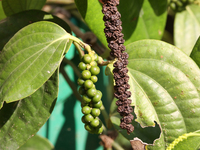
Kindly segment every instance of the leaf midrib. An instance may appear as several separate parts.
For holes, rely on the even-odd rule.
[[[31,63],[32,65],[34,61],[36,61],[39,56],[41,56],[41,54],[44,53],[49,46],[58,41],[61,40],[60,43],[64,40],[66,39],[64,38],[69,36],[66,36],[67,34],[66,35],[61,37],[62,38],[57,38],[59,39],[52,41],[54,42],[50,42],[50,44],[46,46],[39,51],[37,52],[33,55],[32,55],[24,61],[13,70],[7,78],[7,79],[10,78],[10,77],[12,74],[14,72],[21,66],[31,58],[37,54],[40,53],[36,59]],[[27,69],[23,71],[18,77],[18,78],[15,79],[14,82],[15,83],[20,76],[28,69],[29,69],[31,65],[30,66],[26,68]],[[1,92],[0,92],[1,94],[4,87],[6,82],[5,81],[1,87]],[[9,87],[5,93],[4,96],[6,94],[11,86],[9,86]],[[48,63],[50,59],[45,63],[47,64]],[[42,53],[41,53],[39,52],[44,51]],[[39,74],[39,70],[38,73],[36,76]],[[33,80],[35,78],[34,76]],[[58,46],[60,45],[59,43]]]

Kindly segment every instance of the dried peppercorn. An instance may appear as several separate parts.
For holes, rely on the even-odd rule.
[[[129,123],[131,123],[133,119],[133,115],[131,114],[133,111],[132,107],[130,106],[131,102],[130,98],[131,94],[130,90],[129,92],[130,85],[128,84],[129,76],[127,75],[128,71],[127,67],[128,63],[128,55],[125,51],[125,46],[123,45],[124,41],[123,37],[124,37],[123,33],[121,33],[122,29],[122,23],[120,19],[121,15],[118,11],[117,7],[119,4],[119,0],[102,0],[100,1],[104,4],[103,5],[102,11],[104,15],[103,19],[105,23],[105,28],[104,30],[106,38],[107,38],[108,46],[111,50],[110,55],[115,58],[117,58],[117,60],[114,64],[113,74],[115,82],[114,91],[114,96],[119,100],[115,103],[118,107],[117,111],[119,112],[122,117],[120,126],[122,129],[126,129],[128,134],[130,134],[134,129],[133,125]]]

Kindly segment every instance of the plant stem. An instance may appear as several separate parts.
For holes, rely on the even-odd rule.
[[[78,51],[80,59],[84,56],[84,52],[80,46],[77,42],[73,42],[73,43]]]
[[[111,124],[109,116],[106,110],[105,109],[104,105],[102,105],[101,108],[100,108],[105,121],[106,126],[108,129],[111,128],[112,125]]]
[[[113,62],[114,61],[101,61],[103,62],[98,62],[98,65],[101,66],[105,66]]]
[[[75,64],[71,61],[64,57],[63,62],[70,65],[73,69],[75,73],[78,77],[81,77],[81,74],[79,70]]]
[[[124,150],[124,148],[123,148],[115,141],[113,141],[112,146],[117,150]]]
[[[70,36],[69,39],[73,41],[73,42],[78,44],[79,45],[89,53],[93,52],[92,51],[90,46],[82,41],[76,37],[72,36]]]
[[[74,94],[74,96],[75,96],[77,100],[81,101],[82,99],[82,98],[78,92],[77,89],[76,85],[72,82],[67,74],[64,69],[64,67],[62,64],[60,67],[60,71],[65,79],[72,90]]]

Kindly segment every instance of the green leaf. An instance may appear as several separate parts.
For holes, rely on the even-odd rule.
[[[171,143],[167,149],[168,150],[185,150],[183,149],[192,150],[197,150],[199,148],[200,144],[200,131],[195,131],[197,132],[193,132],[179,136],[178,138],[173,141],[173,143]]]
[[[2,50],[5,45],[15,33],[24,27],[32,23],[40,21],[49,21],[53,22],[57,24],[63,28],[69,33],[71,33],[71,29],[70,28],[66,22],[57,17],[45,12],[38,10],[27,10],[29,11],[24,11],[13,15],[8,17],[0,22],[0,50]]]
[[[47,0],[2,0],[3,9],[6,15],[9,16],[22,11],[34,9],[38,9],[38,10],[42,9],[42,8],[44,5],[46,1]]]
[[[0,0],[0,20],[4,19],[6,17],[3,10],[2,6],[2,2]]]
[[[69,47],[71,44],[71,40],[69,40],[70,35],[63,29],[59,26],[53,23],[45,21],[34,23],[22,29],[13,36],[9,42],[5,46],[2,51],[0,55],[0,109],[2,106],[4,101],[8,103],[22,99],[32,94],[48,80],[60,64],[64,56],[64,53],[68,51]]]
[[[156,15],[156,14],[149,3],[148,0],[121,0],[118,9],[121,14],[122,25],[123,29],[122,31],[124,35],[125,42],[125,46],[126,45],[134,41],[142,39],[147,39],[151,38],[154,39],[161,39],[163,34],[164,29],[167,15],[165,6],[163,9],[164,10],[162,14],[158,15]],[[96,0],[75,0],[77,7],[83,18],[86,22],[90,28],[100,40],[103,44],[107,46],[107,43],[106,38],[104,32],[104,28],[103,15],[101,11],[102,9],[102,5]]]
[[[199,129],[200,119],[200,70],[193,60],[177,48],[164,42],[153,40],[144,40],[132,43],[126,46],[129,57],[129,62],[128,66],[130,79],[129,83],[131,87],[132,97],[132,105],[135,106],[134,112],[136,115],[136,121],[143,127],[155,125],[155,121],[159,124],[162,130],[160,139],[156,141],[155,146],[148,146],[148,149],[158,150],[164,150],[166,146],[179,136],[185,133],[193,132]],[[135,134],[135,131],[130,135]],[[143,137],[142,139],[148,137]]]
[[[38,135],[36,135],[30,139],[22,146],[17,150],[53,150],[54,148],[54,147],[50,142],[49,140]]]
[[[0,111],[0,142],[1,140],[0,149],[3,150],[5,149],[10,150],[16,150],[22,145],[38,131],[44,124],[50,116],[51,113],[53,109],[57,98],[58,92],[58,69],[49,80],[38,89],[35,93],[28,97],[20,101],[7,104],[4,104],[3,108]]]
[[[196,63],[200,68],[200,38],[198,38],[198,39],[190,55],[190,56]]]
[[[159,126],[155,121],[155,124],[151,127],[143,127],[137,122],[133,120],[132,125],[133,123],[134,128],[134,132],[129,135],[128,135],[126,130],[123,130],[119,127],[120,123],[120,116],[117,112],[117,107],[115,103],[116,103],[117,99],[114,99],[111,105],[111,112],[113,113],[110,113],[111,117],[112,118],[110,118],[114,126],[125,138],[129,140],[133,140],[136,137],[143,140],[143,142],[149,144],[153,144],[154,140],[159,138],[161,131]],[[135,114],[133,112],[134,118],[136,118]]]
[[[158,2],[157,0],[148,0],[151,5],[151,6],[153,9],[156,15],[160,15],[164,13],[165,13],[166,10],[168,5],[168,1],[167,0],[163,0]]]
[[[176,13],[174,25],[174,42],[176,46],[182,50],[189,56],[195,43],[198,38],[200,34],[200,7],[196,5],[190,5],[186,7],[186,10],[178,13]]]

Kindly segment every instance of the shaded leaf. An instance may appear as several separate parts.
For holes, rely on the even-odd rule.
[[[167,149],[168,150],[181,150],[185,149],[190,150],[197,150],[200,146],[200,131],[195,131],[197,132],[193,132],[186,134],[183,135],[178,137],[178,138],[173,141],[173,143],[171,143]]]
[[[148,149],[160,150],[164,150],[168,144],[169,144],[175,139],[182,134],[195,131],[199,129],[200,119],[200,100],[199,96],[200,90],[200,71],[198,67],[191,58],[190,58],[177,48],[171,45],[164,42],[153,40],[143,40],[136,42],[132,43],[126,46],[129,57],[129,64],[128,64],[130,80],[129,83],[131,87],[132,97],[132,104],[135,108],[134,112],[137,118],[135,118],[138,123],[143,127],[149,126],[153,126],[155,121],[159,124],[162,130],[160,139],[156,141],[155,146],[148,146]]]
[[[200,38],[198,38],[198,39],[190,55],[190,56],[196,63],[200,68]]]
[[[22,29],[13,36],[9,42],[5,46],[2,51],[0,55],[0,107],[2,107],[4,100],[8,103],[22,99],[32,94],[33,93],[46,82],[58,67],[64,56],[64,53],[68,51],[71,41],[68,37],[72,36],[59,26],[50,22],[42,21],[30,25]]]
[[[187,9],[181,12],[177,13],[176,13],[174,25],[174,41],[175,45],[188,55],[190,55],[191,52],[194,45],[200,34],[200,7],[196,5],[190,5],[185,8]]]
[[[24,11],[13,15],[8,17],[0,22],[0,50],[2,50],[4,46],[14,34],[22,28],[32,23],[40,21],[49,21],[53,22],[57,24],[63,28],[69,33],[71,33],[71,29],[70,28],[66,23],[66,22],[59,18],[48,13],[38,10],[27,10],[29,11]]]
[[[49,80],[38,89],[35,93],[28,97],[18,102],[8,103],[10,104],[4,104],[3,108],[0,111],[0,139],[1,143],[0,145],[0,149],[12,150],[16,150],[17,149],[22,145],[38,131],[44,124],[50,116],[51,113],[55,104],[58,92],[58,69]],[[7,117],[4,116],[8,113]],[[12,112],[9,111],[12,110]]]
[[[38,10],[42,9],[42,8],[44,5],[46,1],[47,0],[2,0],[3,9],[6,15],[9,16],[22,11],[34,9],[38,9]]]
[[[123,29],[122,31],[124,35],[125,42],[125,46],[126,45],[134,41],[142,39],[150,39],[148,38],[157,39],[161,39],[164,30],[166,19],[167,14],[166,12],[166,8],[163,8],[164,12],[160,15],[156,15],[154,11],[151,7],[148,0],[121,0],[118,9],[121,14],[122,25]],[[101,11],[102,7],[101,3],[96,1],[97,0],[75,0],[77,7],[83,18],[86,22],[90,28],[100,40],[103,44],[107,46],[107,43],[106,38],[104,32],[104,28],[103,15]]]
[[[4,19],[6,17],[3,10],[2,6],[2,2],[0,0],[0,20]]]
[[[45,138],[38,135],[35,135],[35,136],[31,138],[22,146],[17,150],[53,150],[54,148],[54,147],[50,142],[49,140]]]
[[[166,10],[168,5],[168,1],[167,0],[163,0],[158,2],[157,0],[148,0],[151,5],[151,6],[153,9],[156,15],[160,15],[164,13],[165,13]]]

